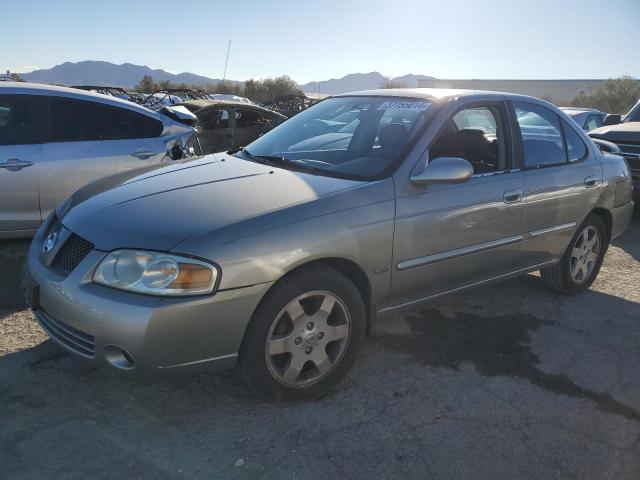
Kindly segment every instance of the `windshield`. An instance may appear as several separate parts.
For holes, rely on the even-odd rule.
[[[245,158],[256,159],[262,158],[280,159],[279,166],[295,168],[311,168],[318,173],[349,178],[366,179],[374,178],[391,166],[411,140],[425,123],[431,106],[429,101],[422,99],[408,99],[389,97],[338,97],[325,100],[305,110],[253,142],[236,155]]]
[[[624,119],[624,122],[640,122],[640,102],[638,102],[631,110],[626,116]]]

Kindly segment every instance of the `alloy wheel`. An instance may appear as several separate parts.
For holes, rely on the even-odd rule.
[[[573,280],[579,284],[584,283],[592,274],[597,263],[601,246],[600,235],[598,229],[591,225],[584,228],[574,243],[572,250],[570,264],[570,273]]]
[[[288,303],[275,318],[270,328],[265,346],[265,355],[268,368],[273,377],[282,384],[292,387],[305,387],[318,382],[329,375],[341,360],[348,346],[351,330],[351,322],[348,310],[343,301],[334,294],[326,291],[311,291],[298,296]]]

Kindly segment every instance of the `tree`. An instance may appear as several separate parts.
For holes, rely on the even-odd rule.
[[[153,79],[150,75],[145,75],[138,83],[135,88],[137,92],[149,94],[157,90],[157,85]]]
[[[387,80],[383,82],[382,82],[380,86],[380,88],[384,89],[403,88],[407,88],[408,86],[407,84],[402,82],[391,80]]]
[[[206,89],[211,93],[226,94],[242,96],[244,95],[242,84],[237,83],[227,80],[222,80],[211,86]]]
[[[621,77],[607,80],[590,92],[581,91],[569,102],[569,106],[588,108],[594,108],[611,113],[618,113],[625,114],[640,98],[640,82],[631,76],[626,75]]]

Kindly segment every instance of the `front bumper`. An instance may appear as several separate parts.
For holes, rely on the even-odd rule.
[[[27,263],[27,277],[33,280],[38,292],[34,313],[40,324],[53,340],[66,350],[98,363],[106,363],[114,367],[146,372],[156,371],[197,370],[203,367],[230,368],[235,366],[243,335],[254,310],[271,284],[263,284],[225,291],[206,296],[171,298],[140,295],[101,286],[90,281],[93,271],[106,252],[92,250],[67,277],[41,264],[39,257],[42,243],[41,230],[31,243]],[[125,351],[124,357],[117,354]]]

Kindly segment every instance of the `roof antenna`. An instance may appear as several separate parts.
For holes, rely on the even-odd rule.
[[[223,76],[223,81],[226,80],[226,74],[229,56],[231,41],[232,40],[229,40],[225,64]]]

